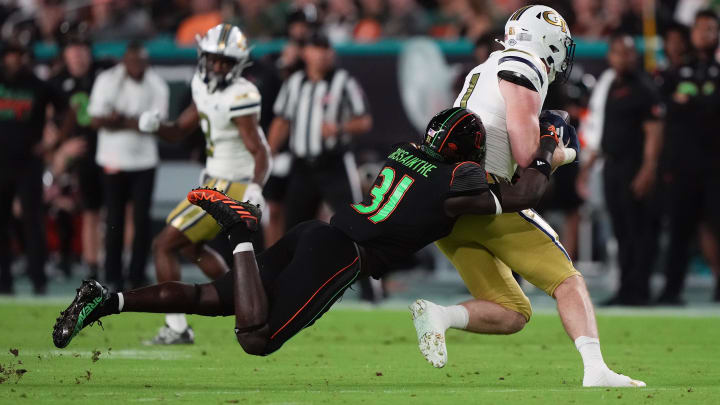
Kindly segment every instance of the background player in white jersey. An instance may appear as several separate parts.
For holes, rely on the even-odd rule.
[[[559,313],[565,329],[581,354],[584,365],[583,386],[644,386],[644,383],[616,373],[609,369],[602,358],[593,307],[582,277],[576,270],[552,228],[534,210],[487,216],[465,216],[456,221],[452,234],[436,243],[456,267],[475,299],[455,306],[443,307],[425,300],[418,300],[411,307],[421,350],[427,359],[436,367],[443,367],[448,359],[444,336],[446,329],[450,327],[486,334],[510,334],[520,331],[530,319],[532,312],[529,301],[511,274],[511,269],[556,299]],[[467,75],[463,89],[454,105],[469,109],[480,116],[486,128],[487,155],[485,165],[491,183],[508,183],[516,173],[535,164],[531,156],[538,147],[540,125],[554,125],[565,142],[574,142],[574,149],[557,147],[552,166],[575,161],[577,140],[574,130],[556,113],[540,112],[550,83],[569,75],[575,47],[565,20],[552,8],[535,5],[520,8],[510,17],[505,27],[504,50],[492,53],[486,62],[476,67]]]
[[[247,39],[238,27],[221,24],[209,30],[205,36],[198,38],[199,58],[198,67],[191,84],[193,102],[174,123],[161,123],[158,115],[153,112],[146,112],[139,118],[140,131],[155,133],[168,140],[179,140],[195,131],[199,124],[205,135],[207,160],[202,185],[220,190],[236,199],[263,205],[262,187],[267,179],[270,163],[269,148],[262,130],[258,125],[261,97],[257,88],[241,76],[242,69],[246,66],[249,55]],[[229,270],[221,256],[203,242],[213,240],[220,230],[219,225],[201,209],[184,200],[167,216],[167,225],[154,241],[154,258],[158,282],[179,281],[181,276],[177,253],[197,264],[208,277],[217,279]],[[188,325],[184,314],[166,314],[166,324],[151,342],[157,344],[192,343],[195,335]]]

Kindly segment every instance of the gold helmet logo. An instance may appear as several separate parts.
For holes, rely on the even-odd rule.
[[[545,21],[552,25],[561,27],[561,31],[564,33],[567,33],[566,23],[564,19],[551,10],[544,11],[542,15]]]

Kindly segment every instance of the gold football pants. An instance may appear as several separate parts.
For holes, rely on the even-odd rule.
[[[473,297],[493,302],[524,315],[527,321],[531,318],[532,310],[529,300],[513,277],[511,269],[539,288],[552,296],[556,288],[569,277],[580,274],[574,267],[569,256],[561,244],[555,231],[533,210],[526,210],[516,213],[509,213],[493,216],[466,215],[459,218],[450,235],[435,243],[457,269]]]

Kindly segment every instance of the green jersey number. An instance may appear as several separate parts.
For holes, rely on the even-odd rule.
[[[211,138],[211,130],[210,123],[209,119],[207,115],[203,113],[198,111],[199,121],[200,126],[205,136],[206,146],[206,157],[214,157],[214,152],[215,146]]]
[[[395,178],[395,171],[389,167],[385,167],[381,172],[382,182],[378,185],[374,186],[370,193],[373,199],[368,206],[361,203],[351,205],[357,212],[364,215],[369,215],[368,220],[374,223],[385,221],[393,212],[413,183],[415,179],[405,174],[397,183],[387,199],[385,199],[394,182]]]

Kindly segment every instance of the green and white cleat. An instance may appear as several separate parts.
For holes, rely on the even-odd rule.
[[[101,315],[99,310],[108,299],[110,295],[107,289],[95,280],[84,280],[80,288],[77,289],[76,297],[67,309],[61,312],[55,323],[52,335],[55,346],[59,348],[65,348],[76,335],[85,327],[97,321],[100,326],[103,326],[99,319]]]
[[[418,339],[418,345],[421,352],[427,361],[437,368],[443,368],[447,362],[447,352],[445,338],[445,323],[443,320],[443,314],[438,305],[423,299],[419,299],[409,306],[411,312]]]

